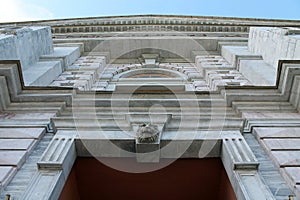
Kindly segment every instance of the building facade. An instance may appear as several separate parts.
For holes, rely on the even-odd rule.
[[[144,15],[132,16],[87,18],[10,23],[0,23],[0,199],[106,199],[182,199],[293,200],[300,199],[300,84],[300,21],[210,17]]]

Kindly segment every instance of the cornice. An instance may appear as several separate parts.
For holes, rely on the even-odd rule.
[[[131,19],[138,18],[136,19],[147,18],[159,18],[163,19],[167,18],[172,19],[193,20],[208,20],[227,21],[232,22],[236,21],[251,22],[272,22],[279,23],[277,22],[284,23],[300,23],[300,20],[278,19],[255,18],[250,18],[232,17],[210,16],[206,16],[184,15],[162,15],[146,14],[144,15],[133,15],[105,16],[92,17],[70,18],[53,19],[45,20],[26,21],[20,22],[14,22],[0,23],[2,25],[8,24],[37,23],[42,23],[44,22],[49,23],[53,22],[55,23],[69,21],[81,21],[98,20],[102,20],[106,21],[118,19]]]
[[[132,31],[171,31],[190,32],[194,31],[207,32],[248,32],[250,26],[265,26],[288,27],[300,27],[300,20],[286,20],[268,19],[246,18],[221,17],[201,16],[186,16],[164,15],[135,15],[131,16],[121,16],[99,17],[80,18],[60,19],[35,21],[8,23],[0,23],[0,27],[27,26],[51,26],[53,33],[92,32],[109,32]]]

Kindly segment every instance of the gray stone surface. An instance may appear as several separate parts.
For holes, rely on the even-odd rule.
[[[270,86],[268,85],[274,86],[276,82],[276,72],[277,74],[276,68],[274,68],[270,65],[266,63],[262,60],[241,60],[239,66],[239,71],[253,84],[259,86]]]
[[[37,140],[31,139],[0,139],[0,150],[29,150],[35,145],[36,141]]]
[[[15,174],[16,172],[17,171],[15,167],[7,166],[0,166],[0,191],[6,187]]]
[[[223,163],[226,163],[226,165],[230,166],[231,169],[236,170],[242,169],[245,170],[245,169],[250,170],[257,170],[259,164],[255,156],[244,139],[244,138],[239,137],[233,138],[229,138],[225,137],[223,140],[222,151],[221,157],[223,161]]]
[[[282,128],[270,127],[264,128],[265,127],[261,127],[257,128],[253,128],[255,136],[261,139],[268,138],[300,138],[300,128],[288,127]]]
[[[81,43],[62,43],[64,44],[60,43],[54,43],[53,46],[56,47],[79,47],[80,53],[83,54],[84,52],[84,43],[80,42]]]
[[[26,160],[27,152],[25,151],[19,151],[11,150],[9,151],[0,151],[0,166],[13,166],[19,168],[20,168],[25,161]]]
[[[252,151],[245,140],[240,136],[235,136],[237,137],[231,138],[224,136],[221,154],[221,158],[223,162],[224,167],[230,180],[235,192],[237,199],[254,199],[252,200],[261,199],[261,200],[268,199],[276,199],[269,189],[263,181],[261,176],[258,172],[258,162]]]
[[[27,129],[21,128],[1,128],[0,131],[0,138],[3,139],[7,139],[11,138],[20,139],[26,138],[27,139],[39,139],[44,135],[45,131],[45,129],[41,128],[25,128]]]
[[[7,88],[9,93],[9,98],[13,99],[17,94],[21,92],[22,88],[22,86],[20,74],[18,66],[16,62],[12,62],[8,64],[7,63],[3,64],[0,64],[0,74],[1,76],[5,76],[7,84]],[[4,90],[5,92],[5,89]]]
[[[64,175],[64,177],[68,177],[77,156],[74,140],[75,136],[72,137],[73,134],[68,136],[59,134],[58,136],[55,136],[41,157],[39,162],[37,164],[40,170],[62,170]]]
[[[246,86],[253,85],[251,82],[246,79],[244,75],[243,75],[239,72],[235,70],[207,70],[206,73],[206,82],[208,83],[209,89],[210,90],[219,90],[223,87],[228,86]]]
[[[258,59],[260,56],[249,51],[247,45],[243,46],[222,46],[221,53],[222,56],[230,63],[235,67],[237,68],[239,63],[237,62],[239,62],[238,58],[241,57],[254,58]]]
[[[62,60],[62,62],[61,64],[63,69],[65,70],[77,60],[80,55],[80,51],[79,47],[55,47],[53,52],[49,54],[40,56],[40,60],[44,61],[55,60]]]
[[[300,139],[281,139],[275,138],[277,139],[264,139],[263,143],[265,144],[268,149],[272,151],[273,150],[300,150]]]
[[[5,34],[12,34],[10,35],[5,35],[1,34],[0,41],[0,59],[9,60],[20,60],[23,73],[24,80],[26,85],[41,86],[47,86],[62,73],[63,69],[65,69],[74,62],[80,55],[80,51],[79,47],[57,47],[53,48],[53,44],[51,35],[51,31],[49,27],[29,27],[16,29],[12,32],[5,32]]]
[[[21,198],[21,199],[28,200],[34,199],[47,200],[55,200],[59,198],[61,192],[63,187],[66,180],[66,178],[60,170],[56,170],[54,171],[39,171],[39,172],[35,174],[33,181],[29,186],[25,193]]]
[[[0,94],[0,111],[1,111],[5,110],[10,103],[9,93],[8,90],[5,77],[1,76],[0,77],[0,89],[1,87]]]
[[[13,180],[7,182],[7,187],[5,187],[4,191],[0,194],[0,198],[4,199],[5,194],[9,194],[13,195],[11,197],[17,200],[22,199],[23,194],[24,195],[25,191],[33,180],[35,176],[35,175],[38,171],[37,165],[36,164],[52,139],[53,135],[48,133],[42,138],[40,142],[29,157],[27,159],[23,166],[17,171],[15,169],[15,173],[10,175],[6,174]]]
[[[284,59],[291,59],[295,60],[300,59],[300,54],[298,49],[300,48],[299,44],[299,29],[291,28],[280,28],[258,27],[252,27],[250,29],[248,46],[250,51],[256,54],[262,55],[264,60],[265,61],[274,68],[277,69],[279,59],[283,60]]]
[[[274,160],[277,164],[277,165],[281,167],[292,166],[299,166],[300,164],[300,151],[274,151],[270,154],[272,155]]]
[[[23,71],[23,73],[24,81],[25,85],[36,86],[47,86],[62,73],[63,69],[60,61],[44,61],[42,62],[38,62],[32,65],[27,69]]]
[[[295,108],[299,111],[300,111],[300,77],[298,76],[294,78],[293,86],[292,87],[290,101]]]
[[[7,119],[8,120],[35,120],[33,119],[40,120],[49,120],[49,118],[53,117],[57,114],[53,113],[40,112],[34,113],[36,112],[19,113],[17,111],[15,112],[1,112],[0,114],[0,118],[3,120]]]
[[[262,200],[268,199],[273,200],[277,199],[272,195],[272,193],[270,191],[262,181],[258,173],[254,171],[237,171],[236,174],[238,180],[245,199]],[[243,199],[239,197],[238,197],[238,199]]]
[[[282,200],[286,199],[289,195],[293,195],[293,193],[286,182],[285,181],[280,173],[278,168],[274,165],[269,156],[266,152],[261,146],[252,134],[245,134],[244,137],[260,164],[258,171],[261,176],[263,180],[269,188],[272,193],[276,198],[276,200]]]
[[[257,138],[259,138],[260,143],[264,146],[269,155],[273,160],[274,163],[280,168],[280,172],[287,182],[297,195],[299,195],[299,191],[295,186],[297,185],[299,160],[299,143],[298,128],[268,128],[270,129],[262,128],[255,128],[254,130]]]
[[[287,167],[285,168],[284,169],[285,173],[287,174],[290,179],[291,177],[291,179],[293,183],[293,185],[299,185],[300,183],[300,168],[298,167]]]
[[[287,183],[296,195],[299,196],[299,190],[297,189],[295,180],[297,180],[298,175],[297,173],[299,165],[299,141],[300,137],[298,133],[299,126],[297,124],[299,113],[288,113],[284,112],[280,113],[274,112],[264,112],[253,114],[248,114],[250,113],[244,115],[247,119],[248,122],[252,118],[256,118],[257,121],[254,125],[253,123],[253,132],[261,146],[264,147],[268,155],[276,166],[280,171],[281,175],[283,176]],[[278,126],[280,127],[254,127],[260,125],[262,124],[256,123],[260,120],[262,120],[270,126]],[[284,121],[289,118],[291,120]],[[290,123],[294,120],[294,123]],[[288,168],[294,168],[292,170]],[[266,174],[268,171],[266,169]]]
[[[25,28],[15,30],[15,35],[8,35],[0,38],[0,59],[9,60],[20,60],[23,70],[27,69],[33,64],[38,61],[40,56],[46,54],[53,52],[53,43],[51,37],[51,29],[48,27],[23,27]]]

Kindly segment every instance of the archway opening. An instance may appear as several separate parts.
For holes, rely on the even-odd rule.
[[[190,200],[197,199],[232,200],[236,200],[234,192],[221,161],[219,158],[199,159],[180,159],[168,166],[160,170],[147,173],[127,173],[114,170],[104,165],[94,158],[77,158],[77,159],[60,196],[60,200],[98,199],[129,199],[134,200],[147,199],[171,199],[175,200],[190,199]],[[136,164],[135,158],[106,158],[111,160],[118,159],[122,159],[123,164],[132,165]]]

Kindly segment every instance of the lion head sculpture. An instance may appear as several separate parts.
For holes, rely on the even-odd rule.
[[[157,125],[147,124],[143,123],[145,124],[140,125],[137,132],[137,136],[138,142],[143,143],[152,143],[156,141],[158,137],[159,133]]]

